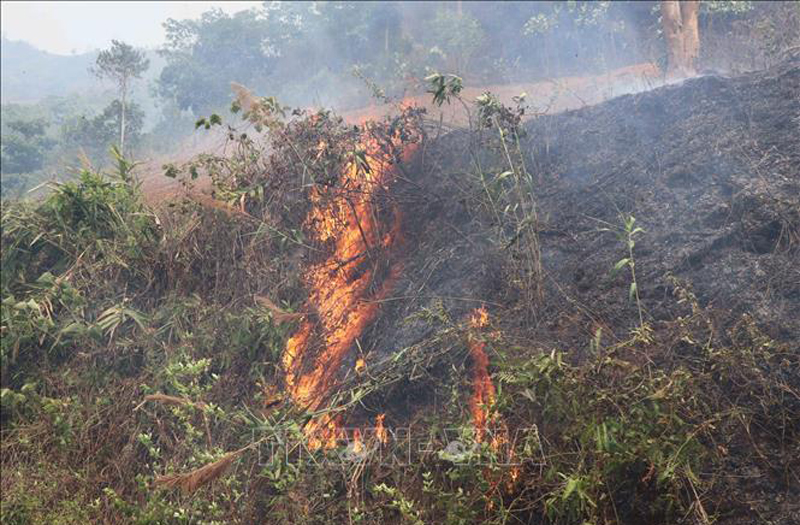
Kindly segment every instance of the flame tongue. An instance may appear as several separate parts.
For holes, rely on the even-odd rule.
[[[364,449],[364,445],[362,440],[361,433],[359,429],[355,429],[353,432],[353,452],[357,454],[361,453]]]
[[[312,450],[316,450],[320,448],[331,449],[336,447],[337,441],[343,438],[344,436],[338,421],[327,413],[317,418],[311,420],[304,429],[304,433],[308,439],[308,448]]]
[[[387,253],[400,239],[402,217],[396,205],[392,210],[392,225],[388,232],[382,234],[377,212],[371,198],[375,188],[389,184],[394,176],[394,170],[379,158],[377,146],[368,144],[367,162],[369,169],[362,169],[354,162],[348,165],[341,179],[340,188],[334,198],[324,199],[321,191],[313,191],[311,197],[313,206],[306,219],[305,225],[316,242],[333,242],[333,251],[329,258],[309,267],[303,278],[309,290],[309,306],[319,315],[317,324],[307,318],[288,341],[283,360],[286,384],[294,400],[303,407],[313,410],[318,408],[325,399],[341,364],[358,338],[376,315],[380,302],[391,290],[401,271],[400,263],[393,263],[384,276],[378,274],[373,254]],[[319,434],[308,443],[329,447],[336,438],[336,421],[329,417],[324,421],[311,422],[306,429],[306,435]],[[313,340],[319,340],[323,345],[310,370],[304,371],[303,365]],[[412,153],[411,148],[405,148],[404,157]]]
[[[380,414],[376,417],[375,428],[375,436],[378,441],[383,444],[388,444],[388,434],[386,429],[384,426],[384,422],[385,414]]]
[[[482,442],[489,422],[487,407],[493,404],[495,399],[495,389],[488,371],[489,360],[486,351],[486,343],[474,336],[470,336],[469,343],[473,365],[473,395],[470,403],[476,434],[476,442]],[[471,327],[478,330],[488,325],[488,313],[484,307],[474,310],[469,322]]]
[[[468,340],[473,366],[473,393],[470,403],[475,433],[476,442],[483,443],[486,439],[487,428],[491,430],[489,445],[494,452],[500,454],[505,454],[505,460],[509,462],[513,461],[515,457],[513,446],[509,441],[509,434],[507,425],[497,413],[490,413],[488,407],[495,403],[496,392],[488,370],[489,361],[486,352],[486,343],[480,338],[480,334],[489,324],[489,316],[484,306],[473,311],[469,320],[469,324],[472,329],[468,336]],[[506,487],[509,492],[513,490],[520,476],[521,471],[519,466],[513,466],[509,471]],[[493,493],[503,479],[487,469],[484,474],[491,487],[489,493]]]

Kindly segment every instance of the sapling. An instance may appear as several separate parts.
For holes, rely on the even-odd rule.
[[[646,231],[640,227],[636,226],[636,219],[632,214],[621,215],[622,229],[616,231],[618,237],[627,247],[628,255],[619,260],[613,267],[612,274],[615,274],[626,267],[630,270],[631,281],[629,289],[629,300],[636,302],[639,319],[639,329],[644,326],[643,310],[640,299],[635,265],[634,250],[636,244],[635,236]],[[610,231],[607,227],[604,231]]]

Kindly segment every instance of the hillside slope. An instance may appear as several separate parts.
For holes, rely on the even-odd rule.
[[[732,319],[749,312],[775,337],[788,341],[800,341],[800,336],[800,266],[796,263],[800,247],[800,69],[794,60],[772,70],[733,78],[703,77],[639,94],[623,96],[592,107],[539,118],[526,124],[521,146],[526,168],[533,174],[526,186],[538,205],[543,266],[547,275],[547,300],[540,310],[539,325],[531,334],[566,343],[545,327],[578,303],[584,306],[585,326],[595,326],[600,320],[620,337],[639,321],[627,304],[627,277],[609,278],[609,271],[626,253],[625,246],[614,233],[622,227],[621,216],[633,215],[644,230],[636,239],[636,257],[640,291],[649,319],[668,318],[668,274],[690,283],[702,304],[726,311]],[[442,222],[468,228],[466,204],[471,195],[482,190],[474,178],[465,186],[464,175],[476,171],[469,149],[476,147],[465,132],[455,132],[430,147],[418,182],[425,185],[430,195],[446,199],[444,207],[433,200],[429,210],[418,210],[415,216],[424,217],[424,230],[414,236],[426,245],[436,238],[450,246],[459,244]],[[508,169],[505,157],[484,149],[483,170],[498,173]],[[463,253],[454,255],[455,260],[468,255],[467,241]]]
[[[24,41],[14,41],[3,38],[1,58],[2,82],[3,88],[2,103],[25,103],[35,102],[47,96],[62,96],[70,93],[87,91],[95,88],[96,82],[89,72],[89,67],[94,64],[96,53],[91,53],[69,56],[59,56],[39,50]]]
[[[324,112],[266,121],[279,133],[241,136],[233,155],[203,157],[185,171],[214,170],[217,195],[236,204],[213,207],[179,199],[154,208],[145,204],[123,161],[115,178],[88,173],[37,203],[12,203],[2,211],[2,523],[321,523],[740,524],[762,522],[789,525],[800,519],[800,319],[800,147],[800,64],[795,59],[772,69],[732,78],[704,77],[525,122],[511,109],[487,100],[472,131],[446,132],[411,109],[372,126],[351,126]],[[318,374],[325,380],[309,401],[300,379]]]
[[[617,326],[626,326],[618,316],[623,304],[613,301],[614,291],[604,286],[603,274],[621,255],[613,236],[592,233],[605,224],[619,224],[619,214],[633,214],[645,231],[637,240],[637,260],[642,296],[655,320],[667,315],[662,306],[663,293],[670,287],[663,277],[669,274],[690,283],[702,305],[725,311],[732,319],[748,312],[777,339],[800,342],[800,264],[800,206],[800,63],[796,60],[769,71],[734,78],[704,77],[639,95],[625,96],[589,109],[540,120],[529,127],[530,164],[543,183],[538,192],[547,230],[543,244],[545,263],[562,289]]]

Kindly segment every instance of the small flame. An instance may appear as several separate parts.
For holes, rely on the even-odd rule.
[[[488,423],[489,416],[487,407],[493,404],[495,400],[495,389],[488,371],[489,360],[486,351],[486,343],[474,335],[470,335],[469,343],[473,365],[473,395],[471,401],[471,408],[476,434],[476,442],[483,442]],[[476,329],[487,327],[490,319],[484,306],[473,311],[469,321],[471,326]]]
[[[388,443],[388,434],[386,429],[384,426],[384,422],[385,414],[380,414],[376,417],[375,428],[375,435],[378,441],[384,445]]]
[[[362,440],[361,433],[359,429],[355,429],[353,433],[353,452],[356,454],[360,454],[364,450],[364,446]]]
[[[470,325],[474,328],[483,328],[489,325],[489,319],[488,312],[484,305],[479,308],[474,310],[470,318]]]
[[[343,438],[342,432],[339,424],[337,420],[328,414],[324,414],[310,421],[303,430],[308,440],[308,449],[313,450],[324,449],[329,450],[335,448],[339,440]]]
[[[510,447],[508,426],[496,414],[492,414],[491,419],[487,408],[495,402],[496,392],[488,371],[489,361],[486,352],[486,344],[480,337],[482,331],[489,326],[489,316],[486,308],[482,306],[471,313],[469,320],[469,326],[473,329],[468,338],[473,364],[473,395],[470,402],[477,442],[482,443],[486,437],[486,432],[491,424],[492,430],[490,446],[496,453],[503,451],[507,454],[507,459],[510,463],[515,457],[513,446]],[[513,466],[509,472],[509,477],[506,481],[506,490],[511,493],[515,488],[521,473],[519,466]],[[496,478],[487,470],[485,474],[494,491],[503,478]]]
[[[363,373],[365,371],[366,367],[366,363],[364,359],[359,357],[356,361],[355,366],[355,371],[359,374]]]

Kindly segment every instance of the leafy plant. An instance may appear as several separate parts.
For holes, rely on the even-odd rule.
[[[459,77],[455,75],[446,75],[438,73],[433,73],[424,79],[430,85],[427,92],[432,95],[434,104],[440,106],[445,103],[450,104],[451,100],[457,98],[463,89],[463,80]]]
[[[521,139],[525,132],[521,125],[526,110],[525,93],[514,98],[515,107],[506,106],[494,95],[487,92],[475,99],[478,127],[496,130],[496,142],[488,144],[499,153],[505,164],[502,172],[490,179],[486,174],[480,162],[474,161],[486,199],[481,203],[497,225],[498,241],[504,250],[511,252],[510,258],[514,280],[525,295],[529,313],[535,316],[536,307],[544,298],[544,277],[539,236],[539,221],[535,178],[527,169]]]
[[[416,510],[414,501],[408,499],[394,487],[387,486],[384,482],[373,487],[373,491],[377,494],[382,494],[390,497],[388,505],[399,512],[405,521],[413,525],[424,525],[424,521],[420,518],[420,512]]]
[[[635,236],[638,234],[644,233],[644,229],[636,225],[636,218],[632,215],[629,214],[621,216],[622,228],[616,231],[619,240],[624,243],[627,250],[627,256],[616,262],[612,270],[612,276],[626,267],[629,270],[631,279],[628,296],[631,302],[635,301],[637,308],[639,319],[639,328],[644,327],[644,319],[643,310],[639,294],[639,288],[636,276],[636,270],[634,254],[634,249],[636,245]],[[604,228],[600,231],[613,231],[608,228]]]

